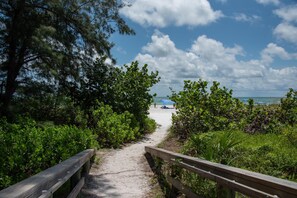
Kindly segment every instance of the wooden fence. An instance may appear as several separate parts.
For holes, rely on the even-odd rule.
[[[153,147],[146,146],[145,149],[147,153],[154,157],[156,157],[179,167],[185,169],[202,177],[216,182],[217,186],[217,197],[235,197],[235,191],[251,197],[288,198],[297,198],[297,183],[249,171],[224,165],[184,155]],[[170,184],[188,197],[202,197],[192,192],[187,186],[183,185],[180,181],[169,175],[166,175],[167,180]],[[224,196],[222,195],[222,191],[224,191]]]
[[[84,184],[85,180],[85,175],[88,174],[90,167],[90,162],[91,158],[95,155],[95,149],[89,149],[84,151],[83,151],[72,157],[64,161],[59,164],[52,167],[33,176],[0,191],[0,198],[35,198],[64,197],[70,197],[68,198],[76,197],[79,193]]]

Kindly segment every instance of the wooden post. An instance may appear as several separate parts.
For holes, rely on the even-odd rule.
[[[79,169],[72,177],[71,175],[70,182],[70,192],[74,189],[80,180],[81,179],[81,175],[82,169]]]
[[[84,177],[88,174],[90,169],[91,165],[90,159],[86,161],[82,168],[81,176],[82,175]]]
[[[217,197],[220,198],[235,198],[235,193],[234,191],[219,184],[217,184]]]
[[[175,165],[170,163],[169,165],[170,169],[170,174],[169,176],[173,178],[174,178],[179,175],[180,170],[179,169],[178,171],[179,167]],[[170,187],[171,187],[169,196],[173,198],[177,197],[179,191],[178,188],[177,188],[172,184],[174,183],[168,182],[170,183]]]

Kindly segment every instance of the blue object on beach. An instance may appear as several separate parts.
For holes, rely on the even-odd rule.
[[[163,105],[171,105],[176,104],[174,102],[168,99],[162,99],[159,101],[161,101]]]

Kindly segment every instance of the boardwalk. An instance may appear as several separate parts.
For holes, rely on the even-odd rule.
[[[154,119],[161,125],[156,132],[148,136],[139,142],[123,148],[123,149],[114,150],[105,157],[100,168],[94,168],[91,170],[89,179],[84,189],[83,188],[84,197],[91,198],[108,197],[134,198],[132,197],[138,198],[145,197],[150,188],[149,189],[150,179],[149,175],[152,174],[149,169],[145,169],[146,163],[147,163],[143,155],[145,146],[154,146],[161,142],[165,137],[168,129],[171,123],[171,116],[174,111],[173,109],[150,108],[150,117]]]

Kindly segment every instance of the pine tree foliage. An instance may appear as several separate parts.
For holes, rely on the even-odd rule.
[[[34,78],[35,80],[46,79],[48,83],[55,83],[64,88],[69,82],[74,83],[80,78],[86,68],[93,67],[94,56],[100,57],[104,55],[110,58],[110,51],[112,44],[108,40],[111,34],[118,32],[121,34],[134,34],[134,31],[128,27],[124,20],[119,16],[119,9],[126,5],[121,4],[116,0],[1,0],[0,5],[0,91],[1,110],[0,114],[5,115],[9,110],[9,106],[19,84],[26,83],[28,79]]]

